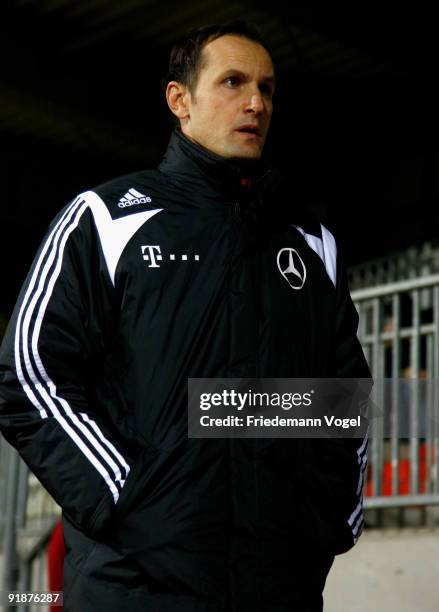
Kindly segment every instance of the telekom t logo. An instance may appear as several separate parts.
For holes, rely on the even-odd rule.
[[[156,268],[160,267],[156,262],[162,260],[162,256],[160,246],[156,245],[142,245],[141,248],[144,260],[152,262],[147,266]]]
[[[148,268],[158,268],[161,266],[156,262],[163,261],[164,258],[162,254],[161,249],[159,245],[142,245],[141,248],[142,255],[144,260],[148,262]],[[178,254],[172,253],[167,255],[167,260],[176,262],[177,261],[181,261],[186,262],[192,260],[198,262],[200,259],[199,254],[195,254],[190,256],[187,254]]]

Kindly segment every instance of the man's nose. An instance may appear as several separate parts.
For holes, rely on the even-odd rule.
[[[262,112],[264,106],[261,94],[259,93],[252,93],[249,100],[247,104],[247,111],[252,111],[250,112],[258,113]]]

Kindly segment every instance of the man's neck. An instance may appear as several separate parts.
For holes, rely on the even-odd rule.
[[[178,128],[181,134],[195,145],[202,149],[212,157],[229,164],[237,168],[238,172],[244,176],[248,175],[250,176],[257,172],[260,166],[261,159],[233,157],[226,157],[218,154],[212,151]]]

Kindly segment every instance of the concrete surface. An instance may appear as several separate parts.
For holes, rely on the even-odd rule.
[[[366,529],[352,550],[336,557],[327,579],[324,594],[324,612],[439,612],[439,529],[419,528],[407,528],[403,529]]]

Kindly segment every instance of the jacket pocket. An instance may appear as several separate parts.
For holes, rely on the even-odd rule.
[[[137,498],[144,490],[147,485],[150,474],[156,460],[160,453],[159,449],[152,446],[143,449],[136,458],[120,494],[119,499],[115,506],[115,516],[119,518],[123,518],[135,504]]]
[[[152,445],[141,450],[137,455],[132,465],[116,504],[110,496],[102,499],[87,527],[87,535],[96,539],[106,541],[114,529],[124,517],[128,515],[131,510],[135,505],[137,497],[145,494],[145,489],[148,485],[148,478],[154,465],[156,459],[161,452]]]

